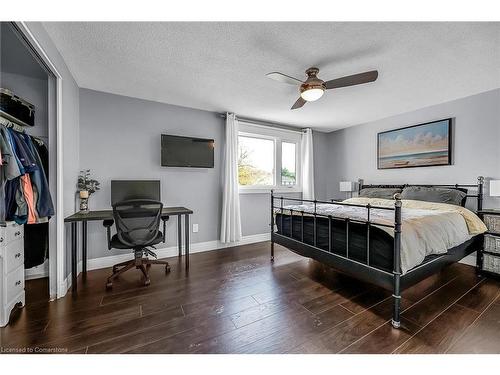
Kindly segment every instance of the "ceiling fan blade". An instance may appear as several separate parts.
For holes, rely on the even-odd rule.
[[[299,97],[297,101],[295,102],[291,108],[292,110],[295,109],[301,108],[306,102],[302,97]]]
[[[276,81],[293,85],[301,84],[303,83],[302,81],[298,79],[279,72],[273,72],[266,74],[266,78],[267,77]]]
[[[356,74],[332,80],[325,82],[326,89],[331,89],[351,86],[361,84],[372,82],[376,80],[378,76],[378,71],[377,70]]]

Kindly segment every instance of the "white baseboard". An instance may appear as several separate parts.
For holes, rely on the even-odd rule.
[[[231,247],[261,242],[270,240],[270,233],[264,233],[255,235],[243,236],[242,241],[230,243],[223,243],[217,240],[190,244],[190,254],[216,250]],[[89,271],[99,269],[111,267],[115,264],[132,259],[131,253],[123,253],[125,254],[113,255],[104,257],[89,259],[87,263],[87,268]],[[169,246],[171,247],[158,248],[154,251],[157,255],[159,259],[171,257],[178,255],[178,246]],[[70,273],[60,286],[61,290],[68,291],[71,286],[72,274]],[[77,266],[78,274],[82,271],[82,262],[80,261]],[[58,296],[59,299],[65,295]]]
[[[245,236],[238,242],[226,244],[219,241],[211,241],[196,243],[192,243],[190,246],[190,254],[221,249],[224,248],[248,244],[266,241],[270,240],[270,234],[268,233],[246,236]],[[88,270],[92,270],[110,267],[117,263],[132,259],[130,252],[122,254],[97,258],[89,259],[87,265]],[[175,256],[178,254],[178,250],[177,246],[169,246],[171,247],[158,248],[153,251],[157,254],[158,258],[166,258]],[[81,273],[81,261],[78,266],[78,272]]]
[[[27,269],[25,269],[25,280],[29,280],[42,278],[50,276],[49,275],[49,263],[47,258],[43,264]]]
[[[475,267],[476,265],[476,255],[477,254],[474,253],[470,254],[458,262],[468,265],[473,266]]]

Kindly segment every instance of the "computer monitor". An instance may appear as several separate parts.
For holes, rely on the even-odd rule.
[[[111,204],[113,205],[118,202],[133,199],[150,199],[160,201],[160,180],[111,180]]]

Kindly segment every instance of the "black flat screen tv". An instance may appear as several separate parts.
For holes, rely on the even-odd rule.
[[[205,168],[214,168],[214,140],[210,139],[187,137],[162,134],[161,139],[161,165],[167,167],[182,167]]]

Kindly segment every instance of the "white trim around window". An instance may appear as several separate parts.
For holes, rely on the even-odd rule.
[[[274,140],[274,146],[273,161],[274,165],[273,172],[274,185],[260,185],[245,186],[239,185],[239,194],[256,194],[269,193],[271,189],[280,193],[298,193],[302,192],[301,170],[301,139],[302,135],[300,131],[296,131],[267,127],[240,122],[239,127],[239,136],[243,136],[261,139]],[[291,186],[282,185],[282,179],[281,175],[282,165],[282,142],[295,144],[295,175],[296,181],[295,185]]]

